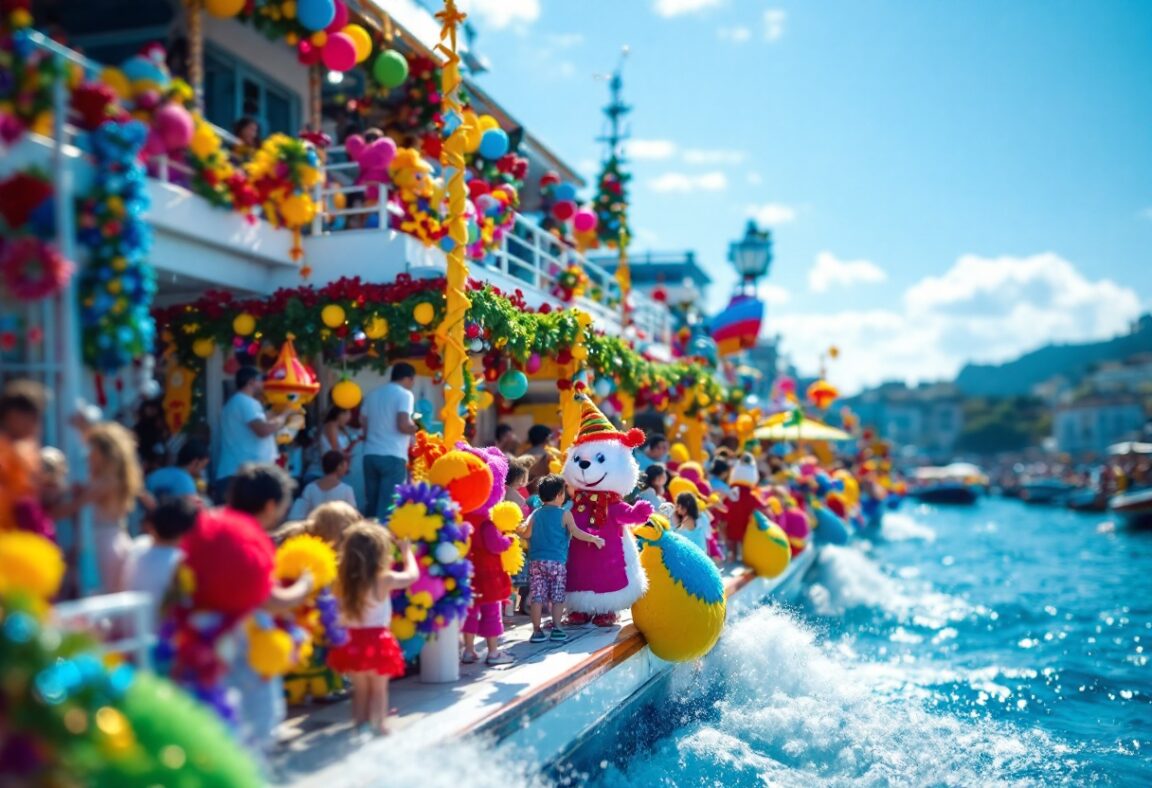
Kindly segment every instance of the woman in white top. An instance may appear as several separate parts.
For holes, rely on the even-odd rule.
[[[350,464],[346,455],[339,451],[329,451],[324,454],[321,463],[324,475],[306,486],[301,495],[294,504],[289,516],[292,520],[302,520],[307,518],[311,512],[323,504],[334,501],[344,501],[356,509],[356,499],[352,487],[342,481],[349,471]]]
[[[310,452],[312,457],[303,476],[305,481],[313,480],[322,474],[322,459],[328,452],[337,451],[343,453],[350,461],[353,447],[357,440],[351,436],[349,427],[353,411],[334,405],[327,411],[321,424],[315,453]]]

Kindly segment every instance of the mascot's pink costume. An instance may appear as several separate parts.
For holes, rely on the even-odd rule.
[[[473,585],[474,598],[462,628],[462,633],[494,638],[503,635],[502,604],[511,594],[510,579],[502,564],[501,554],[512,545],[511,538],[500,533],[490,517],[491,510],[503,499],[508,468],[507,457],[497,448],[478,449],[459,443],[457,448],[470,452],[485,461],[492,470],[493,484],[488,501],[478,509],[463,516],[471,529],[469,558],[474,566]]]
[[[617,611],[628,608],[647,591],[647,578],[640,563],[638,549],[628,526],[645,523],[654,510],[646,500],[630,505],[622,501],[637,485],[639,470],[631,450],[644,442],[643,433],[636,428],[621,434],[589,400],[581,397],[581,421],[578,436],[569,450],[562,477],[574,492],[572,514],[578,527],[605,540],[602,549],[589,542],[573,540],[568,549],[566,603],[570,609],[569,624],[586,624],[590,618],[597,626],[612,626],[617,620]]]

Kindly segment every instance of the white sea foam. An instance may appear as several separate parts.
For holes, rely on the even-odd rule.
[[[858,608],[867,608],[881,611],[898,620],[930,629],[938,629],[963,618],[973,611],[964,600],[935,591],[926,583],[918,589],[910,578],[901,580],[888,574],[869,556],[852,546],[843,547],[827,546],[821,550],[817,579],[807,588],[808,602],[816,613],[823,616],[837,616]]]
[[[845,660],[817,642],[815,633],[782,609],[768,607],[735,624],[706,662],[705,675],[724,677],[725,691],[714,712],[621,770],[611,769],[603,781],[609,785],[858,785],[997,784],[1070,780],[1074,765],[1046,735],[1038,731],[1020,731],[992,721],[929,711],[921,693],[895,687],[867,664]],[[701,681],[701,693],[714,678]]]
[[[934,542],[936,538],[936,532],[917,518],[903,512],[887,512],[884,517],[882,524],[881,535],[885,540],[894,542],[899,541],[921,540],[927,542]]]

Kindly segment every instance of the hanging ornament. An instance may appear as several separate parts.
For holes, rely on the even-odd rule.
[[[498,384],[498,389],[502,397],[506,399],[513,400],[519,399],[527,393],[528,387],[528,377],[520,370],[511,369],[506,372],[499,378]]]
[[[373,316],[364,327],[364,332],[369,339],[380,339],[386,336],[388,332],[388,323],[386,319],[379,316]]]
[[[346,318],[345,310],[340,306],[336,304],[329,304],[322,309],[321,314],[321,319],[325,326],[333,329],[344,325]]]
[[[373,65],[373,74],[380,85],[388,89],[397,87],[404,83],[408,77],[409,71],[408,60],[400,53],[392,49],[381,52],[377,57]]]
[[[351,410],[359,405],[363,397],[361,388],[355,382],[345,379],[336,384],[333,388],[331,394],[332,402],[337,406],[346,410]]]
[[[256,321],[255,317],[248,313],[242,313],[235,317],[232,324],[234,333],[238,336],[249,336],[255,331],[256,325]]]
[[[200,338],[195,340],[192,346],[193,354],[200,358],[205,359],[211,356],[215,349],[215,344],[212,339],[206,338]]]
[[[428,325],[435,319],[435,310],[432,304],[427,302],[420,302],[413,308],[413,317],[416,322],[421,325]]]

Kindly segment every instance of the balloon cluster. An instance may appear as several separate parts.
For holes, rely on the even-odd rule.
[[[80,241],[90,248],[90,261],[81,273],[79,285],[85,361],[92,368],[103,371],[114,371],[151,352],[155,336],[155,328],[150,309],[156,286],[154,273],[148,259],[151,242],[151,229],[143,217],[148,204],[144,170],[138,159],[149,129],[137,120],[107,120],[91,133],[89,140],[93,154],[96,186],[93,195],[85,202],[80,221]]]
[[[247,172],[265,210],[265,216],[271,222],[285,227],[293,231],[294,243],[290,254],[293,260],[302,260],[301,229],[315,218],[318,207],[311,190],[321,182],[320,162],[315,147],[310,143],[281,134],[273,134],[267,138],[252,160],[245,165]]]
[[[399,229],[418,238],[426,245],[438,244],[445,235],[446,230],[442,223],[442,184],[433,175],[433,167],[414,148],[402,148],[396,152],[389,166],[389,173],[394,187],[391,197],[403,214],[399,221]]]
[[[6,679],[0,686],[0,722],[5,734],[0,749],[0,774],[14,784],[92,785],[187,784],[202,782],[202,774],[211,774],[218,785],[255,786],[261,784],[255,767],[211,713],[166,681],[126,666],[106,667],[88,633],[62,630],[51,620],[49,601],[56,594],[65,566],[58,548],[48,540],[29,533],[0,533],[0,670]]]
[[[426,482],[398,486],[396,491],[395,504],[387,526],[395,538],[411,541],[420,569],[420,578],[406,590],[394,594],[392,628],[406,655],[414,655],[421,647],[425,639],[445,626],[453,619],[463,619],[471,602],[472,563],[467,559],[468,528],[460,521],[459,507],[446,489]]]
[[[497,186],[489,191],[480,193],[474,198],[472,215],[468,219],[469,237],[468,256],[474,260],[481,260],[500,247],[503,240],[515,224],[516,212],[519,202],[517,191],[510,183]],[[469,186],[480,181],[472,180]]]

